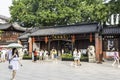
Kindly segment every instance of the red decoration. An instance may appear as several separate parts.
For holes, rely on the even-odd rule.
[[[72,35],[72,41],[74,44],[75,40],[75,35]]]
[[[92,33],[90,33],[90,42],[92,42]]]
[[[48,41],[48,37],[45,37],[45,43],[49,42]]]

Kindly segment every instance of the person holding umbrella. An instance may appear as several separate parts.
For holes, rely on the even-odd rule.
[[[18,52],[17,48],[13,48],[12,51],[12,57],[10,63],[11,66],[12,64],[12,76],[11,80],[15,80],[16,72],[19,68],[19,63],[22,67],[22,65],[20,61]]]

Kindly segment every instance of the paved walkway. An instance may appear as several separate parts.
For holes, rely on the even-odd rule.
[[[102,64],[90,63],[86,62],[82,62],[82,66],[78,67],[71,66],[73,62],[62,61],[54,62],[51,61],[41,62],[34,63],[29,60],[23,60],[22,63],[23,63],[23,67],[22,67],[17,71],[16,80],[120,80],[120,68],[117,68],[117,66],[113,67],[111,66],[111,62],[105,62]],[[8,62],[4,62],[6,63],[0,63],[0,80],[10,80],[11,76],[11,71],[7,68],[8,66]]]

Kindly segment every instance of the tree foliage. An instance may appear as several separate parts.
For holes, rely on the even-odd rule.
[[[16,21],[17,22],[23,26],[28,27],[33,27],[42,25],[43,26],[63,25],[73,24],[83,22],[93,22],[98,21],[96,22],[101,22],[101,23],[107,20],[108,17],[105,16],[107,16],[109,12],[109,7],[108,9],[104,3],[103,5],[103,0],[13,0],[13,4],[10,8],[11,18],[12,16],[12,21]]]

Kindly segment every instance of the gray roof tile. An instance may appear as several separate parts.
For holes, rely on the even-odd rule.
[[[105,34],[120,34],[120,27],[106,27],[108,28],[103,28],[102,32],[103,36]]]
[[[71,34],[75,33],[73,34],[87,33],[94,33],[98,31],[98,23],[93,23],[95,24],[91,23],[93,24],[86,24],[72,25],[62,26],[56,27],[46,28],[42,28],[38,30],[37,31],[30,34],[30,36],[39,36],[50,35],[54,35],[67,34]]]
[[[21,39],[28,38],[28,37],[30,34],[31,33],[28,33],[24,34],[17,38]]]
[[[0,30],[3,30],[8,28],[12,25],[8,23],[4,24],[0,24]]]
[[[0,19],[2,19],[8,22],[10,18],[6,17],[7,16],[0,15]]]
[[[16,23],[10,24],[11,23],[6,23],[4,24],[0,24],[0,30],[5,30],[11,27],[12,27],[17,30],[22,31],[26,31],[28,29],[28,30],[32,28],[26,28],[20,26],[20,25]]]

